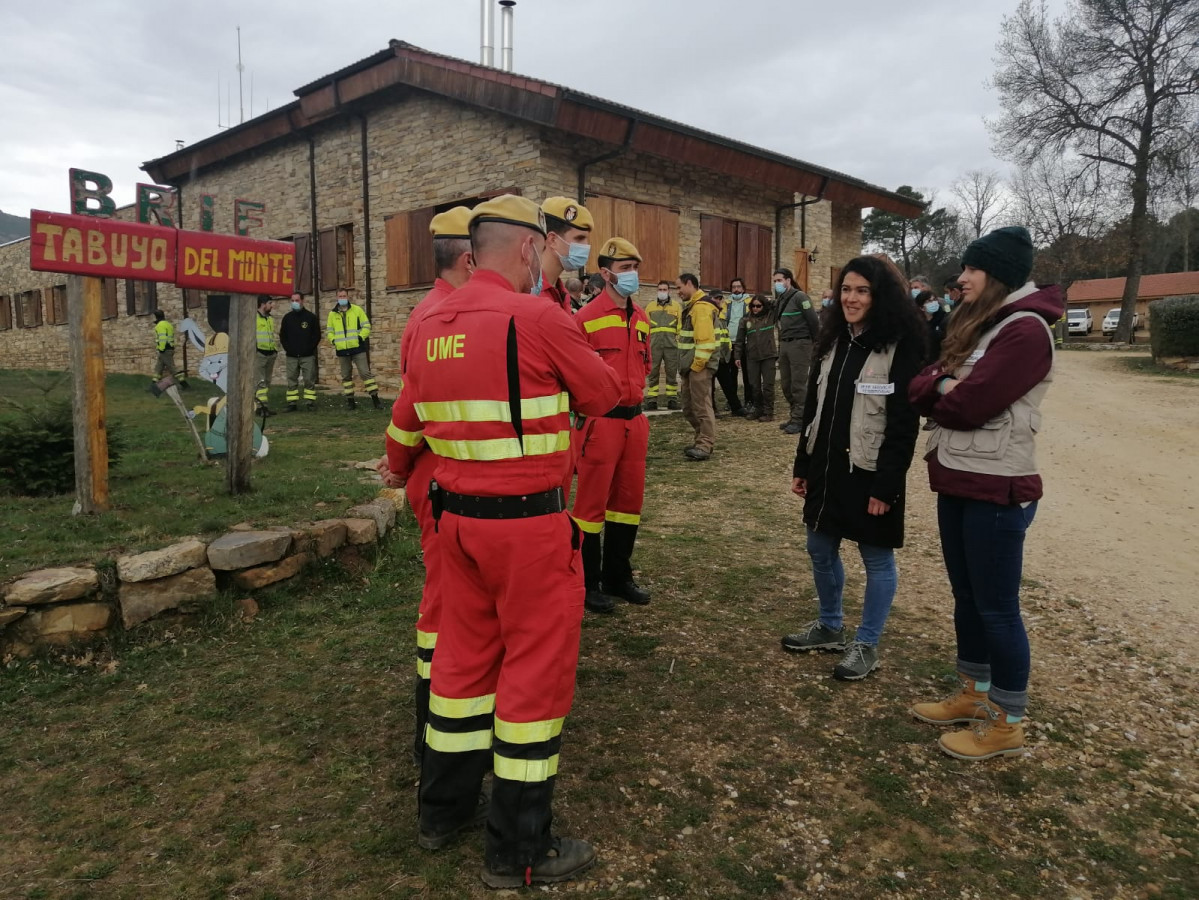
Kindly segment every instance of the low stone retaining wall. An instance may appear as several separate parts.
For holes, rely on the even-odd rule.
[[[376,500],[348,509],[345,517],[300,524],[294,527],[278,526],[257,530],[245,524],[208,543],[191,537],[161,549],[118,557],[114,570],[92,566],[55,567],[28,572],[0,587],[0,652],[24,657],[43,645],[64,645],[120,627],[131,629],[167,611],[194,612],[224,587],[250,592],[298,576],[311,561],[357,552],[362,546],[376,544],[395,526],[397,511],[405,505],[404,492],[385,490]]]

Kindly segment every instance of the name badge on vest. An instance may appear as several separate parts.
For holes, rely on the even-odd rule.
[[[964,365],[972,365],[977,363],[985,354],[985,350],[981,349],[977,349],[965,360]]]
[[[865,395],[893,395],[895,392],[895,383],[882,384],[870,383],[857,383],[857,393]]]

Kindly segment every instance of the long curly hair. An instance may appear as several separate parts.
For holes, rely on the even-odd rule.
[[[1016,288],[1004,284],[987,272],[986,282],[978,297],[972,301],[959,303],[950,316],[945,338],[942,345],[940,364],[943,372],[953,372],[961,366],[974,350],[982,334],[986,329],[1004,301]]]
[[[856,274],[870,282],[871,306],[867,314],[866,325],[870,341],[876,348],[905,339],[918,348],[926,348],[927,328],[911,298],[906,280],[894,263],[884,257],[865,255],[850,260],[842,269],[833,290],[833,302],[825,311],[821,329],[815,345],[815,359],[823,358],[837,343],[848,335],[847,325],[840,299],[843,282],[848,273]]]

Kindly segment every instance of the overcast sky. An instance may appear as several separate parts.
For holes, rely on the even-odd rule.
[[[515,70],[783,153],[893,189],[901,184],[937,189],[945,200],[951,180],[971,168],[1006,168],[993,156],[984,118],[997,113],[997,99],[987,84],[1000,23],[1016,0],[842,0],[822,3],[788,0],[521,0],[516,7]],[[292,100],[294,88],[386,47],[391,37],[476,62],[479,56],[479,0],[173,0],[169,3],[146,0],[6,0],[0,16],[0,210],[25,216],[30,208],[67,210],[67,169],[72,166],[104,172],[114,180],[117,203],[131,202],[141,163],[174,150],[176,138],[190,144],[218,130],[218,76],[221,83],[220,123],[228,123],[224,97],[230,88],[232,121],[238,121],[236,26],[241,25],[245,117],[260,113]]]

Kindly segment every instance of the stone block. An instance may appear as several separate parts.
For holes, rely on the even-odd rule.
[[[245,590],[254,590],[296,576],[312,558],[309,553],[301,553],[286,558],[276,563],[260,566],[243,571],[237,572],[233,575],[233,583],[238,587]]]
[[[346,523],[339,519],[317,521],[308,526],[305,530],[311,541],[311,546],[307,549],[319,558],[329,558],[337,548],[345,544],[347,537],[347,530]]]
[[[207,548],[208,562],[213,570],[228,571],[247,568],[278,560],[286,554],[292,542],[291,532],[287,530],[278,532],[266,531],[235,532],[224,535],[211,543]]]
[[[206,544],[196,539],[189,539],[158,550],[120,557],[116,560],[118,579],[124,583],[142,582],[169,577],[193,568],[207,565]]]
[[[382,538],[394,526],[396,517],[396,507],[390,499],[378,498],[367,503],[359,505],[347,510],[347,516],[357,518],[369,518],[375,522],[377,535]]]
[[[82,598],[97,590],[99,584],[97,572],[91,567],[60,567],[33,571],[22,576],[6,588],[4,595],[5,602],[8,606],[54,604]]]
[[[26,607],[5,607],[0,609],[0,627],[3,627],[23,617],[27,611]]]
[[[384,488],[380,493],[380,499],[390,501],[395,508],[397,513],[403,510],[407,505],[407,498],[404,489]]]
[[[29,611],[16,624],[17,635],[31,642],[44,641],[55,643],[66,643],[73,637],[94,633],[106,629],[112,622],[114,611],[110,604],[94,602],[67,604]]]
[[[163,578],[147,581],[121,583],[118,595],[123,624],[128,629],[167,610],[176,609],[183,605],[205,599],[216,592],[215,576],[208,567],[197,567]]]
[[[347,530],[347,543],[354,545],[368,544],[376,541],[378,529],[374,518],[347,518],[343,520]]]

